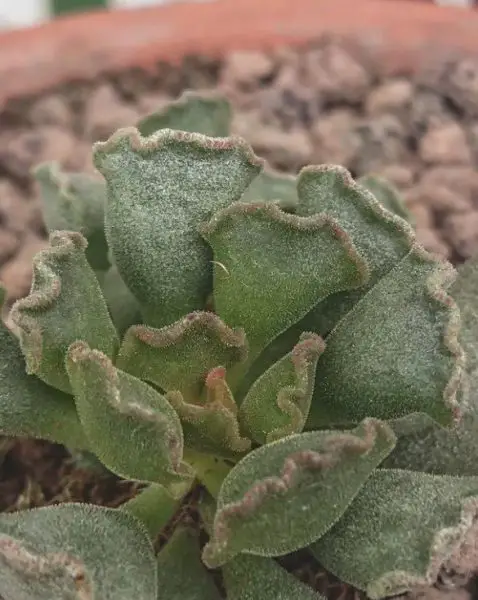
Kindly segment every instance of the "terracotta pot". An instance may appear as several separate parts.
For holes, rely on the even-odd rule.
[[[447,7],[439,7],[425,0],[243,0],[205,0],[201,2],[182,2],[159,7],[126,11],[94,12],[60,19],[32,29],[6,32],[0,36],[0,107],[5,101],[14,97],[34,94],[71,79],[90,79],[106,71],[118,71],[133,67],[147,68],[162,60],[173,62],[188,54],[219,55],[238,49],[267,49],[280,45],[298,45],[328,32],[341,36],[351,36],[375,52],[382,70],[387,74],[411,71],[427,57],[457,51],[469,54],[478,53],[478,11]]]

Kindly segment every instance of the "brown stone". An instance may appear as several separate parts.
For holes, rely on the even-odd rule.
[[[116,93],[113,87],[109,84],[105,83],[92,92],[87,101],[85,107],[85,132],[87,137],[93,141],[102,140],[106,139],[119,128],[129,126],[133,126],[137,123],[139,116],[137,109],[121,100]]]
[[[350,109],[338,109],[317,119],[313,125],[311,132],[314,145],[313,160],[314,163],[333,163],[349,168],[361,146],[361,139],[356,130],[356,126],[358,122],[357,116]]]
[[[426,163],[431,164],[457,164],[468,165],[472,163],[472,155],[464,129],[457,122],[434,126],[423,137],[420,141],[418,150],[420,158]]]

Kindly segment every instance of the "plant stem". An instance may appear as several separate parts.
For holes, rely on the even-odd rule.
[[[222,459],[212,456],[202,454],[186,448],[184,450],[184,459],[194,470],[198,478],[212,496],[216,499],[218,495],[221,486],[224,479],[233,467],[227,463]]]
[[[176,486],[173,495],[169,490],[162,486],[157,484],[152,484],[143,490],[135,497],[121,505],[120,509],[129,512],[142,521],[149,533],[151,538],[154,539],[168,523],[180,506],[185,496],[190,490],[194,483],[192,479]]]

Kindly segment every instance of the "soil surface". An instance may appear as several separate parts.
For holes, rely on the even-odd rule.
[[[338,163],[348,168],[355,177],[372,171],[386,176],[400,189],[417,222],[417,234],[425,246],[458,264],[478,249],[478,61],[455,56],[429,65],[414,77],[381,78],[373,58],[361,48],[326,38],[298,50],[282,49],[270,54],[246,52],[229,55],[223,62],[188,57],[179,68],[160,63],[154,72],[129,71],[120,75],[105,75],[96,81],[72,81],[39,97],[13,99],[0,114],[0,278],[7,286],[9,302],[26,294],[30,286],[32,256],[46,245],[37,191],[30,174],[31,167],[44,160],[57,160],[67,170],[91,170],[91,142],[105,138],[119,127],[130,125],[187,89],[221,89],[231,100],[236,109],[233,131],[249,140],[256,152],[279,170],[295,172],[308,163]],[[137,487],[105,473],[84,468],[63,447],[37,441],[0,441],[0,511],[70,500],[84,501],[116,506],[134,494]],[[433,588],[416,591],[415,597],[456,595],[456,600],[469,598],[475,584],[471,576],[478,568],[475,552],[461,581],[442,582]],[[299,575],[332,598],[357,596],[353,590],[326,577],[322,570],[311,570],[308,562]]]

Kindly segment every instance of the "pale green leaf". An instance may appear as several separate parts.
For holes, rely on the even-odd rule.
[[[44,221],[50,233],[58,230],[73,231],[80,233],[87,239],[86,257],[94,270],[104,271],[109,268],[108,249],[104,229],[104,216],[106,197],[106,187],[104,181],[96,176],[84,173],[64,173],[57,162],[40,164],[35,170],[34,174],[39,183],[40,188]]]
[[[209,567],[221,566],[241,552],[266,556],[277,556],[289,553],[306,546],[323,535],[342,515],[372,472],[391,451],[395,443],[395,436],[387,424],[372,420],[366,420],[354,431],[319,431],[293,435],[254,450],[239,462],[226,477],[219,492],[212,536],[203,553],[203,559]]]
[[[325,600],[325,598],[298,580],[291,574],[285,571],[274,559],[257,556],[239,555],[223,566],[223,571],[228,600]]]
[[[19,330],[20,343],[25,358],[28,373],[36,375],[48,384],[66,392],[72,392],[65,369],[64,362],[67,349],[72,342],[81,340],[111,357],[115,356],[118,346],[117,333],[112,323],[97,280],[85,257],[86,239],[78,232],[55,232],[50,235],[50,247],[35,256],[33,264],[33,280],[30,294],[14,304],[10,314],[12,320]]]
[[[158,600],[221,600],[221,596],[212,578],[201,561],[199,544],[196,535],[189,529],[180,526],[175,532],[165,547],[161,551],[158,556]]]
[[[74,448],[87,448],[88,444],[78,417],[73,397],[47,385],[35,376],[26,374],[25,362],[16,337],[0,322],[0,434],[10,436],[21,436],[45,439],[58,443],[62,443]],[[4,289],[0,286],[0,307],[3,303]]]
[[[294,212],[297,208],[298,202],[296,176],[278,172],[269,169],[264,169],[252,182],[240,200],[245,203],[268,202],[273,201],[278,203],[283,210]]]
[[[247,434],[261,444],[295,433],[301,433],[308,416],[315,382],[315,374],[318,360],[325,348],[325,344],[321,338],[314,334],[304,333],[294,349],[271,367],[260,377],[253,384],[240,406],[239,415],[240,422]]]
[[[0,596],[8,600],[128,600],[136,598],[143,600],[157,600],[157,569],[152,544],[140,522],[130,515],[113,509],[83,504],[64,504],[59,506],[47,507],[0,515]]]
[[[437,476],[407,471],[378,469],[373,473],[340,521],[323,537],[312,546],[312,551],[322,565],[341,580],[367,592],[373,600],[404,593],[419,585],[429,585],[435,583],[440,569],[453,551],[460,545],[476,516],[478,505],[478,477],[464,477]]]
[[[207,374],[211,369],[220,365],[226,368],[245,359],[247,355],[247,343],[242,330],[232,330],[213,313],[199,311],[187,315],[172,325],[159,329],[143,326],[133,326],[126,333],[121,346],[117,362],[118,367],[138,377],[151,382],[166,391],[179,391],[188,402],[199,403]]]
[[[415,221],[413,216],[400,196],[399,192],[394,185],[381,176],[369,174],[358,179],[357,182],[371,192],[374,196],[382,205],[386,209],[405,220],[413,226]]]
[[[368,416],[383,419],[395,419],[412,412],[425,412],[441,423],[450,423],[458,410],[456,395],[462,376],[464,359],[462,347],[458,344],[459,314],[455,303],[445,291],[455,272],[450,265],[439,262],[417,245],[413,250],[386,276],[375,285],[339,323],[327,338],[327,348],[318,364],[315,389],[308,427],[353,424]]]
[[[175,101],[171,102],[144,118],[138,123],[137,127],[142,136],[149,136],[159,130],[166,128],[207,135],[213,137],[225,137],[229,135],[232,116],[231,106],[226,98],[215,93],[210,93],[190,91],[186,91]]]
[[[367,276],[367,269],[352,243],[336,223],[323,215],[301,218],[284,212],[275,204],[247,204],[238,202],[216,214],[201,231],[214,250],[214,299],[216,313],[231,327],[244,327],[249,344],[249,362],[256,358],[264,347],[279,334],[297,321],[318,302],[332,293],[361,285]]]
[[[121,338],[130,326],[141,322],[141,315],[138,303],[122,279],[117,268],[113,265],[104,275],[101,284],[102,292],[106,302],[112,320]]]
[[[202,309],[212,288],[212,253],[198,233],[200,223],[209,219],[214,213],[239,199],[254,177],[260,172],[262,164],[246,143],[237,138],[209,138],[205,136],[166,129],[144,139],[135,128],[119,130],[107,141],[94,145],[94,163],[107,180],[108,196],[106,216],[106,230],[108,242],[121,276],[140,304],[146,324],[159,327],[172,323],[190,312]]]
[[[183,447],[183,437],[179,417],[164,396],[140,380],[115,368],[109,359],[99,351],[90,349],[84,342],[77,342],[70,347],[67,358],[67,367],[75,397],[79,416],[93,451],[110,470],[125,478],[146,481],[168,485],[180,482],[191,475],[190,471],[182,461]]]

